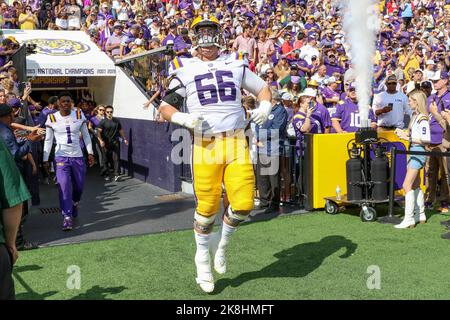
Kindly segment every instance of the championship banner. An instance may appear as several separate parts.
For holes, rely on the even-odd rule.
[[[46,89],[51,88],[88,88],[88,81],[87,77],[37,77],[31,81],[33,89],[37,89],[44,88]]]
[[[13,37],[22,45],[32,45],[35,49],[33,54],[27,55],[26,60],[26,72],[27,76],[32,78],[45,76],[58,77],[64,77],[115,76],[116,72],[115,66],[112,60],[92,42],[87,34],[81,31],[60,31],[56,32],[47,30],[3,30],[5,37]]]

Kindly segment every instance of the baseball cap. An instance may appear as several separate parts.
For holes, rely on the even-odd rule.
[[[395,82],[396,83],[397,81],[397,77],[395,75],[391,75],[387,77],[385,82],[387,83],[391,83]]]
[[[426,65],[436,65],[435,61],[431,59],[429,60],[427,60]]]
[[[123,28],[122,24],[119,22],[115,22],[113,28],[113,29],[118,28]]]
[[[0,117],[1,117],[11,114],[12,110],[12,108],[7,104],[0,104]]]
[[[355,82],[350,82],[348,86],[348,90],[355,89],[356,89],[356,85]]]
[[[283,92],[281,96],[281,99],[284,100],[292,100],[292,96],[291,94],[287,92]]]
[[[298,96],[302,97],[303,96],[316,97],[317,93],[317,90],[311,88],[307,88]]]
[[[336,83],[341,83],[341,81],[337,79],[333,76],[329,77],[327,80],[327,84]]]

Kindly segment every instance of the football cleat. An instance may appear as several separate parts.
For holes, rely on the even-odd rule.
[[[65,231],[69,231],[73,229],[73,225],[72,218],[69,216],[65,216],[64,219],[63,223],[63,227],[62,230]]]

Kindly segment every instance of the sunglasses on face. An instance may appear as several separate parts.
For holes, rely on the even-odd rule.
[[[110,111],[106,111],[107,114],[112,114],[114,112]]]
[[[102,112],[106,111],[104,110],[106,109],[100,109],[97,111]]]

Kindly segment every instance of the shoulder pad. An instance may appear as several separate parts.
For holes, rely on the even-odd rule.
[[[185,59],[183,59],[179,57],[175,57],[169,64],[169,74],[173,74],[174,73],[178,70],[184,67],[185,62],[186,63]]]
[[[422,114],[420,115],[419,116],[417,122],[420,122],[425,120],[428,121],[429,119],[428,117]]]
[[[244,56],[242,52],[232,52],[226,59],[226,63],[229,64],[234,61],[234,65],[241,66],[248,66],[248,61]]]

